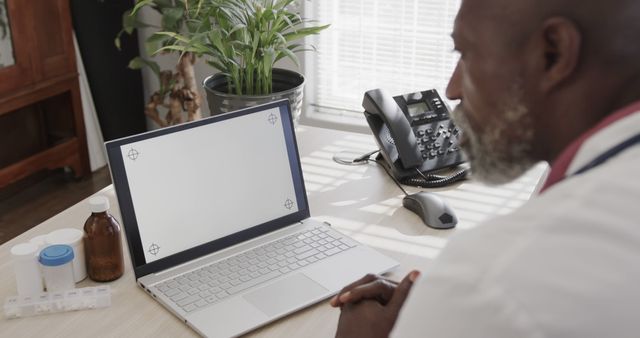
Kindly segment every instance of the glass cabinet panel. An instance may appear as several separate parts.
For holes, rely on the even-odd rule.
[[[6,0],[0,0],[0,68],[10,66],[15,64],[13,49],[13,46],[11,38],[11,32],[8,15],[7,13]]]

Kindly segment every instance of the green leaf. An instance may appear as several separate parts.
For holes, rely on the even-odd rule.
[[[288,27],[294,30],[295,30],[295,25],[289,17],[285,15],[284,17],[283,15],[283,19],[288,25]]]
[[[211,21],[209,17],[205,17],[204,19],[200,18],[196,19],[189,18],[185,19],[185,26],[188,32],[191,33],[199,33],[211,30],[213,25],[212,26]]]
[[[287,57],[291,60],[293,61],[296,66],[296,67],[300,68],[299,58],[297,56],[293,51],[287,48],[280,50],[280,52],[281,54],[277,57],[275,61],[277,62],[277,61],[286,56]]]
[[[130,11],[125,11],[122,17],[122,22],[123,30],[128,33],[127,34],[131,35],[134,30],[140,28],[149,27],[151,26],[143,22],[139,21],[135,15],[131,15]]]
[[[230,35],[237,31],[241,29],[245,29],[247,25],[240,23],[239,24],[235,25],[228,34],[229,35]]]
[[[256,55],[258,49],[258,45],[260,41],[259,35],[260,35],[258,31],[254,32],[252,44],[252,55]]]
[[[317,34],[321,31],[329,27],[331,25],[326,25],[322,26],[310,27],[299,29],[294,32],[284,34],[283,36],[285,37],[288,42],[298,40],[305,37],[306,36],[310,35]]]
[[[130,61],[128,67],[131,69],[141,69],[146,66],[147,67],[149,67],[159,78],[161,70],[159,66],[156,62],[144,59],[140,57],[136,57]]]
[[[174,5],[173,0],[154,0],[155,4],[160,8],[162,8],[173,7]]]
[[[135,25],[137,18],[133,15],[131,15],[131,11],[125,11],[122,17],[122,24],[123,28],[128,34],[132,34],[133,30],[136,28]]]
[[[161,32],[157,32],[153,35],[164,35],[182,42],[187,43],[190,41],[188,38],[180,34],[172,32],[168,32],[162,31]]]
[[[197,17],[198,15],[202,9],[202,6],[204,1],[202,0],[198,0],[198,2],[195,14]]]
[[[121,50],[121,42],[120,37],[121,33],[119,33],[114,40],[114,43],[117,49],[120,50]]]
[[[171,39],[171,38],[165,35],[156,34],[152,34],[145,42],[145,50],[147,55],[151,55],[155,54],[157,50],[164,46],[165,43]]]
[[[277,8],[284,8],[294,2],[296,1],[294,0],[279,0],[275,3],[274,7]]]
[[[263,62],[263,65],[264,69],[263,70],[265,74],[269,74],[270,73],[276,58],[275,51],[272,46],[271,47],[263,49],[264,64]]]
[[[215,68],[219,71],[221,72],[225,72],[228,71],[228,68],[223,65],[223,64],[216,60],[207,60],[206,63]]]
[[[138,0],[135,5],[133,9],[131,11],[131,15],[134,16],[137,14],[137,13],[142,7],[154,4],[154,0]]]
[[[227,56],[227,51],[222,41],[222,39],[219,33],[215,31],[211,31],[208,35],[209,42],[211,43],[213,47],[219,51],[223,56]]]
[[[191,52],[200,55],[207,53],[209,51],[205,48],[193,46],[188,46],[168,45],[170,46],[165,46],[159,49],[156,53],[156,54],[160,52],[168,50],[171,51],[179,51],[183,53],[187,52]]]
[[[284,45],[287,42],[286,39],[281,33],[277,32],[275,34],[276,41],[274,41],[275,43]]]
[[[178,32],[180,27],[180,22],[183,18],[184,12],[184,8],[178,7],[172,8],[162,8],[162,26],[164,30]]]
[[[303,21],[302,17],[299,14],[295,13],[289,13],[285,16],[292,22],[293,27],[301,24],[305,22]]]

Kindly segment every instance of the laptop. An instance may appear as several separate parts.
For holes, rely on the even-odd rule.
[[[347,284],[371,272],[384,273],[396,267],[397,262],[333,229],[329,223],[311,218],[303,177],[289,101],[283,100],[107,142],[108,159],[137,283],[141,288],[199,334],[209,337],[237,336],[332,296]]]

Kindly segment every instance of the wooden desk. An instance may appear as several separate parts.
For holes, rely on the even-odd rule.
[[[391,276],[398,279],[413,267],[425,271],[453,233],[471,228],[494,215],[508,213],[522,204],[531,196],[546,166],[538,166],[516,182],[496,189],[470,182],[450,189],[442,189],[437,192],[451,204],[460,219],[455,230],[441,231],[426,228],[416,215],[401,207],[403,194],[386,175],[382,169],[373,164],[358,166],[344,166],[333,162],[332,157],[335,153],[346,150],[365,153],[376,148],[371,136],[310,127],[300,126],[297,132],[302,163],[312,217],[328,221],[339,230],[370,246],[374,247],[399,261],[401,265]],[[194,337],[195,333],[136,286],[128,254],[125,258],[126,268],[124,276],[112,284],[112,306],[108,308],[9,320],[2,317],[0,321],[0,336],[12,337]],[[335,332],[339,311],[332,308],[325,301],[255,331],[247,336],[256,337],[332,337]],[[86,199],[23,234],[0,246],[0,300],[17,293],[9,251],[13,245],[27,241],[32,237],[65,227],[81,228],[89,213]],[[99,191],[111,200],[111,212],[119,219],[119,210],[112,186]],[[85,280],[78,287],[96,285],[93,281]],[[408,188],[412,193],[419,189]]]

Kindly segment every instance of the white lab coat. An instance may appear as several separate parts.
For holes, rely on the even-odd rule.
[[[636,144],[599,166],[581,175],[570,177],[558,183],[511,214],[491,220],[483,225],[453,237],[429,271],[425,271],[411,292],[392,333],[393,337],[473,338],[536,337],[591,338],[640,337],[640,144]],[[640,110],[597,132],[583,144],[566,172],[571,174],[605,151],[640,132]]]

